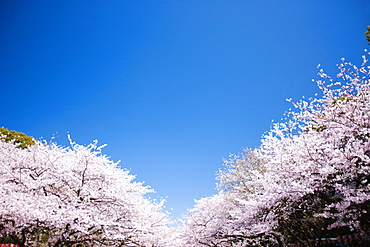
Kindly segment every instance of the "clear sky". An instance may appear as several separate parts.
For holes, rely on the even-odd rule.
[[[97,138],[101,144],[109,144],[103,152],[138,176],[135,181],[144,181],[158,192],[150,197],[167,197],[167,210],[173,209],[173,216],[177,217],[193,206],[194,200],[217,193],[215,175],[230,153],[238,153],[245,147],[259,147],[262,133],[268,131],[272,120],[278,121],[291,106],[285,99],[299,100],[302,96],[311,96],[318,91],[312,80],[316,77],[319,62],[329,73],[336,73],[335,66],[342,57],[359,64],[365,48],[370,48],[363,34],[370,23],[370,2],[366,0],[226,0],[191,0],[143,1],[139,0],[83,1],[74,0],[34,1],[1,0],[0,5],[0,126],[48,140],[55,134],[58,143],[66,146],[68,132],[77,143],[86,144]]]

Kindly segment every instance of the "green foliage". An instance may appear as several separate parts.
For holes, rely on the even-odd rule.
[[[325,125],[321,125],[317,127],[316,127],[311,128],[317,132],[321,132],[327,129],[327,126]]]
[[[369,43],[368,44],[370,45],[370,26],[367,27],[367,32],[364,33],[364,35],[365,35],[367,40]]]
[[[334,105],[340,103],[349,103],[347,102],[351,101],[352,98],[351,97],[347,95],[344,95],[333,99],[333,103]]]
[[[0,138],[5,140],[5,142],[6,142],[14,141],[14,145],[15,143],[19,148],[23,149],[33,145],[35,144],[34,138],[23,133],[12,130],[9,130],[6,128],[1,127],[0,130],[0,135],[4,137]]]

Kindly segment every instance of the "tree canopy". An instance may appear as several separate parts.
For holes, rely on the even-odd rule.
[[[175,236],[169,225],[168,215],[163,209],[163,201],[152,201],[144,195],[154,191],[150,188],[132,180],[136,177],[130,174],[127,170],[118,168],[116,163],[100,153],[103,146],[98,146],[96,141],[86,146],[79,145],[71,141],[69,147],[62,147],[54,143],[43,143],[37,141],[26,149],[20,149],[11,142],[1,141],[0,146],[0,212],[0,243],[8,242],[22,246],[40,246],[42,242],[47,246],[171,246],[171,242],[175,243],[177,239],[170,239]]]
[[[364,33],[368,42],[369,42],[368,44],[370,45],[370,30],[370,26],[367,27],[367,32]]]
[[[297,111],[288,112],[286,122],[273,124],[268,134],[264,135],[261,146],[253,150],[247,150],[240,155],[233,155],[225,163],[225,168],[218,175],[220,191],[217,195],[199,200],[194,208],[188,212],[184,226],[184,237],[189,246],[281,246],[295,243],[304,246],[318,246],[323,238],[352,234],[368,234],[370,229],[370,82],[370,69],[366,66],[367,58],[363,55],[363,64],[358,67],[342,59],[336,79],[329,76],[321,68],[319,72],[321,79],[316,82],[323,95],[293,103]],[[352,245],[357,246],[364,243],[357,242]]]
[[[35,144],[34,138],[23,133],[12,130],[8,130],[7,128],[1,127],[0,130],[0,135],[4,136],[5,138],[3,139],[7,142],[11,142],[12,141],[20,148],[26,148]]]

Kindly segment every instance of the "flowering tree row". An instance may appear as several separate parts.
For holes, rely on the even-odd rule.
[[[225,163],[225,169],[221,171],[218,176],[220,191],[217,195],[199,200],[194,209],[189,211],[184,222],[183,237],[188,246],[282,246],[288,243],[300,243],[305,246],[316,246],[320,244],[316,239],[359,232],[368,232],[370,228],[370,66],[366,65],[367,60],[364,55],[362,65],[358,67],[343,60],[338,66],[339,72],[336,78],[330,78],[321,68],[319,74],[321,78],[317,83],[322,92],[322,96],[293,103],[297,110],[288,113],[286,122],[274,124],[269,133],[263,136],[262,145],[254,150],[246,150],[240,155],[232,155]]]
[[[186,246],[192,247],[203,246],[283,246],[289,243],[299,243],[305,246],[319,246],[321,238],[358,233],[368,234],[370,230],[370,67],[366,65],[367,60],[364,55],[362,65],[358,67],[343,60],[336,78],[330,78],[321,68],[319,74],[322,78],[317,83],[322,92],[321,96],[293,103],[297,110],[288,113],[286,122],[274,124],[268,134],[264,135],[260,148],[245,151],[239,155],[231,155],[218,175],[220,192],[216,195],[199,200],[184,218],[181,227],[174,228],[163,209],[163,201],[157,202],[144,196],[152,190],[141,183],[133,182],[134,176],[100,153],[103,147],[94,142],[84,147],[71,141],[69,147],[61,147],[54,143],[34,142],[34,145],[20,146],[22,142],[11,141],[3,135],[0,141],[0,243],[11,243],[23,246],[139,246],[147,247]]]

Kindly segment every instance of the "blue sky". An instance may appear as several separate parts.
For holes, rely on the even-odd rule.
[[[28,1],[2,0],[0,4],[0,73],[1,91],[0,126],[23,132],[36,138],[44,137],[48,141],[54,134],[58,143],[66,146],[68,132],[77,143],[86,144],[97,138],[101,144],[109,144],[103,151],[114,160],[121,160],[121,166],[137,175],[136,181],[144,181],[158,192],[150,197],[167,197],[167,210],[173,209],[173,216],[177,217],[193,206],[193,200],[215,194],[215,174],[222,166],[222,158],[241,151],[243,147],[259,147],[262,133],[268,131],[272,120],[278,121],[291,106],[285,99],[299,100],[302,96],[311,96],[318,91],[311,79],[315,78],[319,62],[330,74],[335,73],[335,66],[342,57],[359,64],[365,48],[369,48],[363,34],[370,23],[370,2],[366,0],[316,0],[198,1],[92,1]]]

